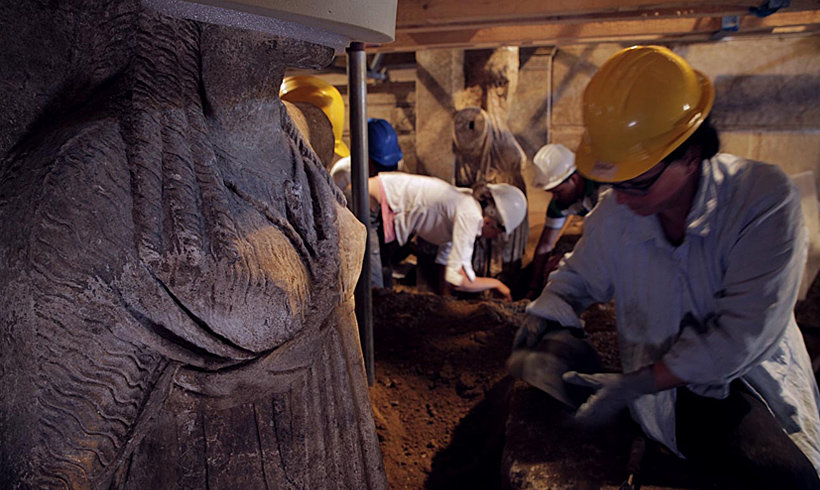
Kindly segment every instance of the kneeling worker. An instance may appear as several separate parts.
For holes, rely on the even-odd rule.
[[[605,422],[626,407],[645,433],[681,457],[746,480],[746,488],[819,488],[820,450],[819,393],[809,357],[793,314],[798,288],[807,256],[808,236],[796,187],[779,167],[719,152],[719,137],[708,118],[715,96],[713,83],[671,50],[658,46],[637,46],[620,51],[602,65],[583,93],[584,137],[576,155],[577,169],[587,177],[610,185],[588,217],[584,236],[552,275],[542,294],[526,308],[539,321],[526,324],[517,335],[516,345],[525,348],[538,345],[551,324],[578,331],[583,328],[578,316],[591,303],[614,300],[622,373],[562,373],[565,382],[590,388],[594,393],[577,409],[576,420],[591,423]]]
[[[594,207],[598,200],[599,184],[580,175],[576,170],[574,153],[562,144],[547,144],[540,148],[534,157],[535,171],[532,185],[551,193],[552,197],[547,208],[544,226],[534,253],[532,265],[532,274],[526,297],[532,299],[538,296],[546,283],[548,276],[557,266],[561,256],[553,253],[555,246],[567,225],[569,216],[584,216]]]
[[[438,178],[395,172],[384,172],[369,179],[370,212],[378,212],[380,217],[379,235],[382,243],[388,244],[395,240],[400,245],[404,245],[413,233],[440,248],[435,262],[445,267],[444,280],[456,290],[467,292],[494,290],[504,299],[511,300],[510,289],[500,281],[494,278],[476,276],[472,268],[472,259],[474,244],[477,237],[494,238],[503,232],[509,235],[523,220],[527,211],[526,197],[520,189],[508,184],[485,184],[476,186],[471,195]],[[378,251],[371,248],[371,268],[381,263]]]

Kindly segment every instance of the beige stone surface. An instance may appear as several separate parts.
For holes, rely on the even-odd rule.
[[[721,151],[736,154],[744,157],[778,165],[788,174],[792,175],[806,171],[813,171],[815,186],[820,189],[820,138],[816,132],[789,132],[770,131],[766,132],[722,131],[720,135],[721,139]]]
[[[461,99],[457,99],[456,104],[457,109],[461,109],[471,106],[477,106],[496,116],[501,120],[507,122],[509,107],[517,90],[519,73],[519,51],[517,47],[506,46],[494,49],[464,51],[465,90]]]
[[[391,75],[391,81],[369,84],[367,96],[367,118],[378,118],[387,120],[393,127],[398,135],[399,145],[404,156],[404,160],[402,169],[415,173],[417,168],[415,128],[416,113],[415,100],[415,82],[394,82]]]
[[[583,134],[583,127],[579,125],[577,126],[570,126],[559,125],[551,127],[549,142],[557,144],[559,143],[566,146],[574,151],[580,142]]]
[[[330,121],[321,109],[314,105],[303,102],[292,103],[287,101],[283,101],[285,107],[294,123],[311,148],[317,155],[327,170],[332,166],[334,154],[334,136]]]
[[[820,44],[820,36],[808,36],[806,37],[773,37],[740,39],[708,44],[694,44],[676,47],[675,51],[686,58],[694,67],[708,76],[713,77],[720,75],[748,75],[817,73],[820,69],[820,59],[817,55]]]
[[[448,182],[453,182],[453,166],[454,156],[452,148],[453,115],[455,111],[453,100],[453,94],[464,87],[463,50],[430,50],[416,52],[417,67],[416,90],[416,152],[418,160],[418,173],[436,176]]]
[[[511,131],[515,136],[530,161],[536,152],[547,140],[550,88],[551,50],[541,49],[520,49],[520,56],[521,60],[517,88],[510,104],[507,122]]]
[[[558,49],[553,57],[552,78],[552,111],[550,123],[550,128],[554,129],[567,125],[583,125],[581,106],[583,92],[590,78],[605,61],[623,46],[615,44],[599,44],[594,45],[563,46]]]

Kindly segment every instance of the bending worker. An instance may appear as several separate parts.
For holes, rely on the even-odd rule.
[[[530,299],[536,298],[546,283],[548,276],[557,266],[561,256],[553,253],[555,246],[568,224],[568,217],[572,215],[584,216],[597,204],[599,184],[583,177],[576,170],[574,153],[562,144],[548,144],[541,147],[534,156],[535,172],[532,185],[552,193],[552,197],[547,208],[544,226],[534,253],[530,283],[526,297]]]
[[[525,195],[517,187],[507,184],[480,184],[473,189],[472,194],[463,191],[437,178],[396,172],[385,172],[369,179],[370,212],[377,212],[380,218],[378,230],[381,243],[388,244],[395,240],[400,245],[404,245],[414,233],[425,240],[439,247],[436,263],[444,267],[444,281],[458,291],[475,292],[494,290],[504,299],[511,300],[510,289],[500,281],[494,278],[476,276],[472,268],[472,259],[474,244],[477,237],[495,238],[501,233],[510,234],[525,218],[527,205]],[[381,261],[371,255],[371,267]]]
[[[527,323],[516,335],[516,347],[534,346],[550,327],[582,328],[578,316],[590,303],[614,300],[623,373],[564,374],[564,382],[591,388],[594,392],[578,410],[575,419],[589,423],[604,422],[626,406],[647,435],[663,444],[676,454],[747,480],[748,488],[820,488],[820,421],[818,417],[818,389],[807,352],[793,314],[799,283],[807,255],[807,233],[796,188],[778,167],[718,152],[720,139],[707,118],[713,104],[714,84],[672,51],[660,46],[639,46],[622,50],[605,62],[588,83],[583,99],[585,133],[576,157],[577,170],[587,177],[611,185],[588,217],[583,237],[550,278],[542,294],[526,308],[528,313],[542,320]]]
[[[398,170],[403,158],[403,154],[399,145],[397,133],[389,122],[383,119],[369,118],[367,126],[368,132],[368,177],[374,177],[380,173]],[[392,288],[392,257],[395,247],[384,243],[378,232],[381,216],[379,210],[370,210],[368,236],[371,257],[371,265],[370,269],[371,285],[377,287]],[[334,182],[344,193],[349,204],[353,202],[350,188],[352,180],[350,156],[337,161],[330,170],[330,174]]]

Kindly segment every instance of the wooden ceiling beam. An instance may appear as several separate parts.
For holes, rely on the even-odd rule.
[[[523,25],[501,25],[478,28],[422,31],[404,31],[397,29],[395,42],[378,46],[368,46],[368,51],[415,51],[421,49],[462,47],[467,48],[477,48],[507,45],[556,45],[606,41],[619,42],[666,42],[690,40],[708,40],[721,31],[721,16],[707,17],[664,17],[628,20],[607,20],[580,22],[558,22]],[[732,36],[757,35],[771,33],[773,29],[788,32],[820,32],[820,9],[811,11],[789,12],[784,11],[764,18],[748,15],[739,16],[739,30]]]
[[[696,17],[700,16],[741,15],[748,13],[750,7],[764,4],[765,0],[697,0],[693,1],[667,0],[505,0],[501,2],[497,0],[398,0],[396,31],[415,31],[477,27],[516,24],[528,24],[569,20],[642,19],[661,16]],[[792,0],[788,8],[781,9],[781,13],[820,9],[820,0]]]

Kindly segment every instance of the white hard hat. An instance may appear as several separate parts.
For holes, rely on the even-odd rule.
[[[330,174],[334,182],[341,190],[345,190],[351,183],[351,157],[345,157],[340,159],[331,167]]]
[[[487,186],[491,193],[497,209],[500,215],[506,234],[509,235],[522,223],[527,212],[527,201],[523,192],[518,188],[511,184],[488,184]]]
[[[575,154],[570,150],[561,144],[548,144],[543,146],[538,150],[533,159],[535,166],[535,174],[532,185],[548,191],[554,188],[560,184],[576,170],[575,161]]]

